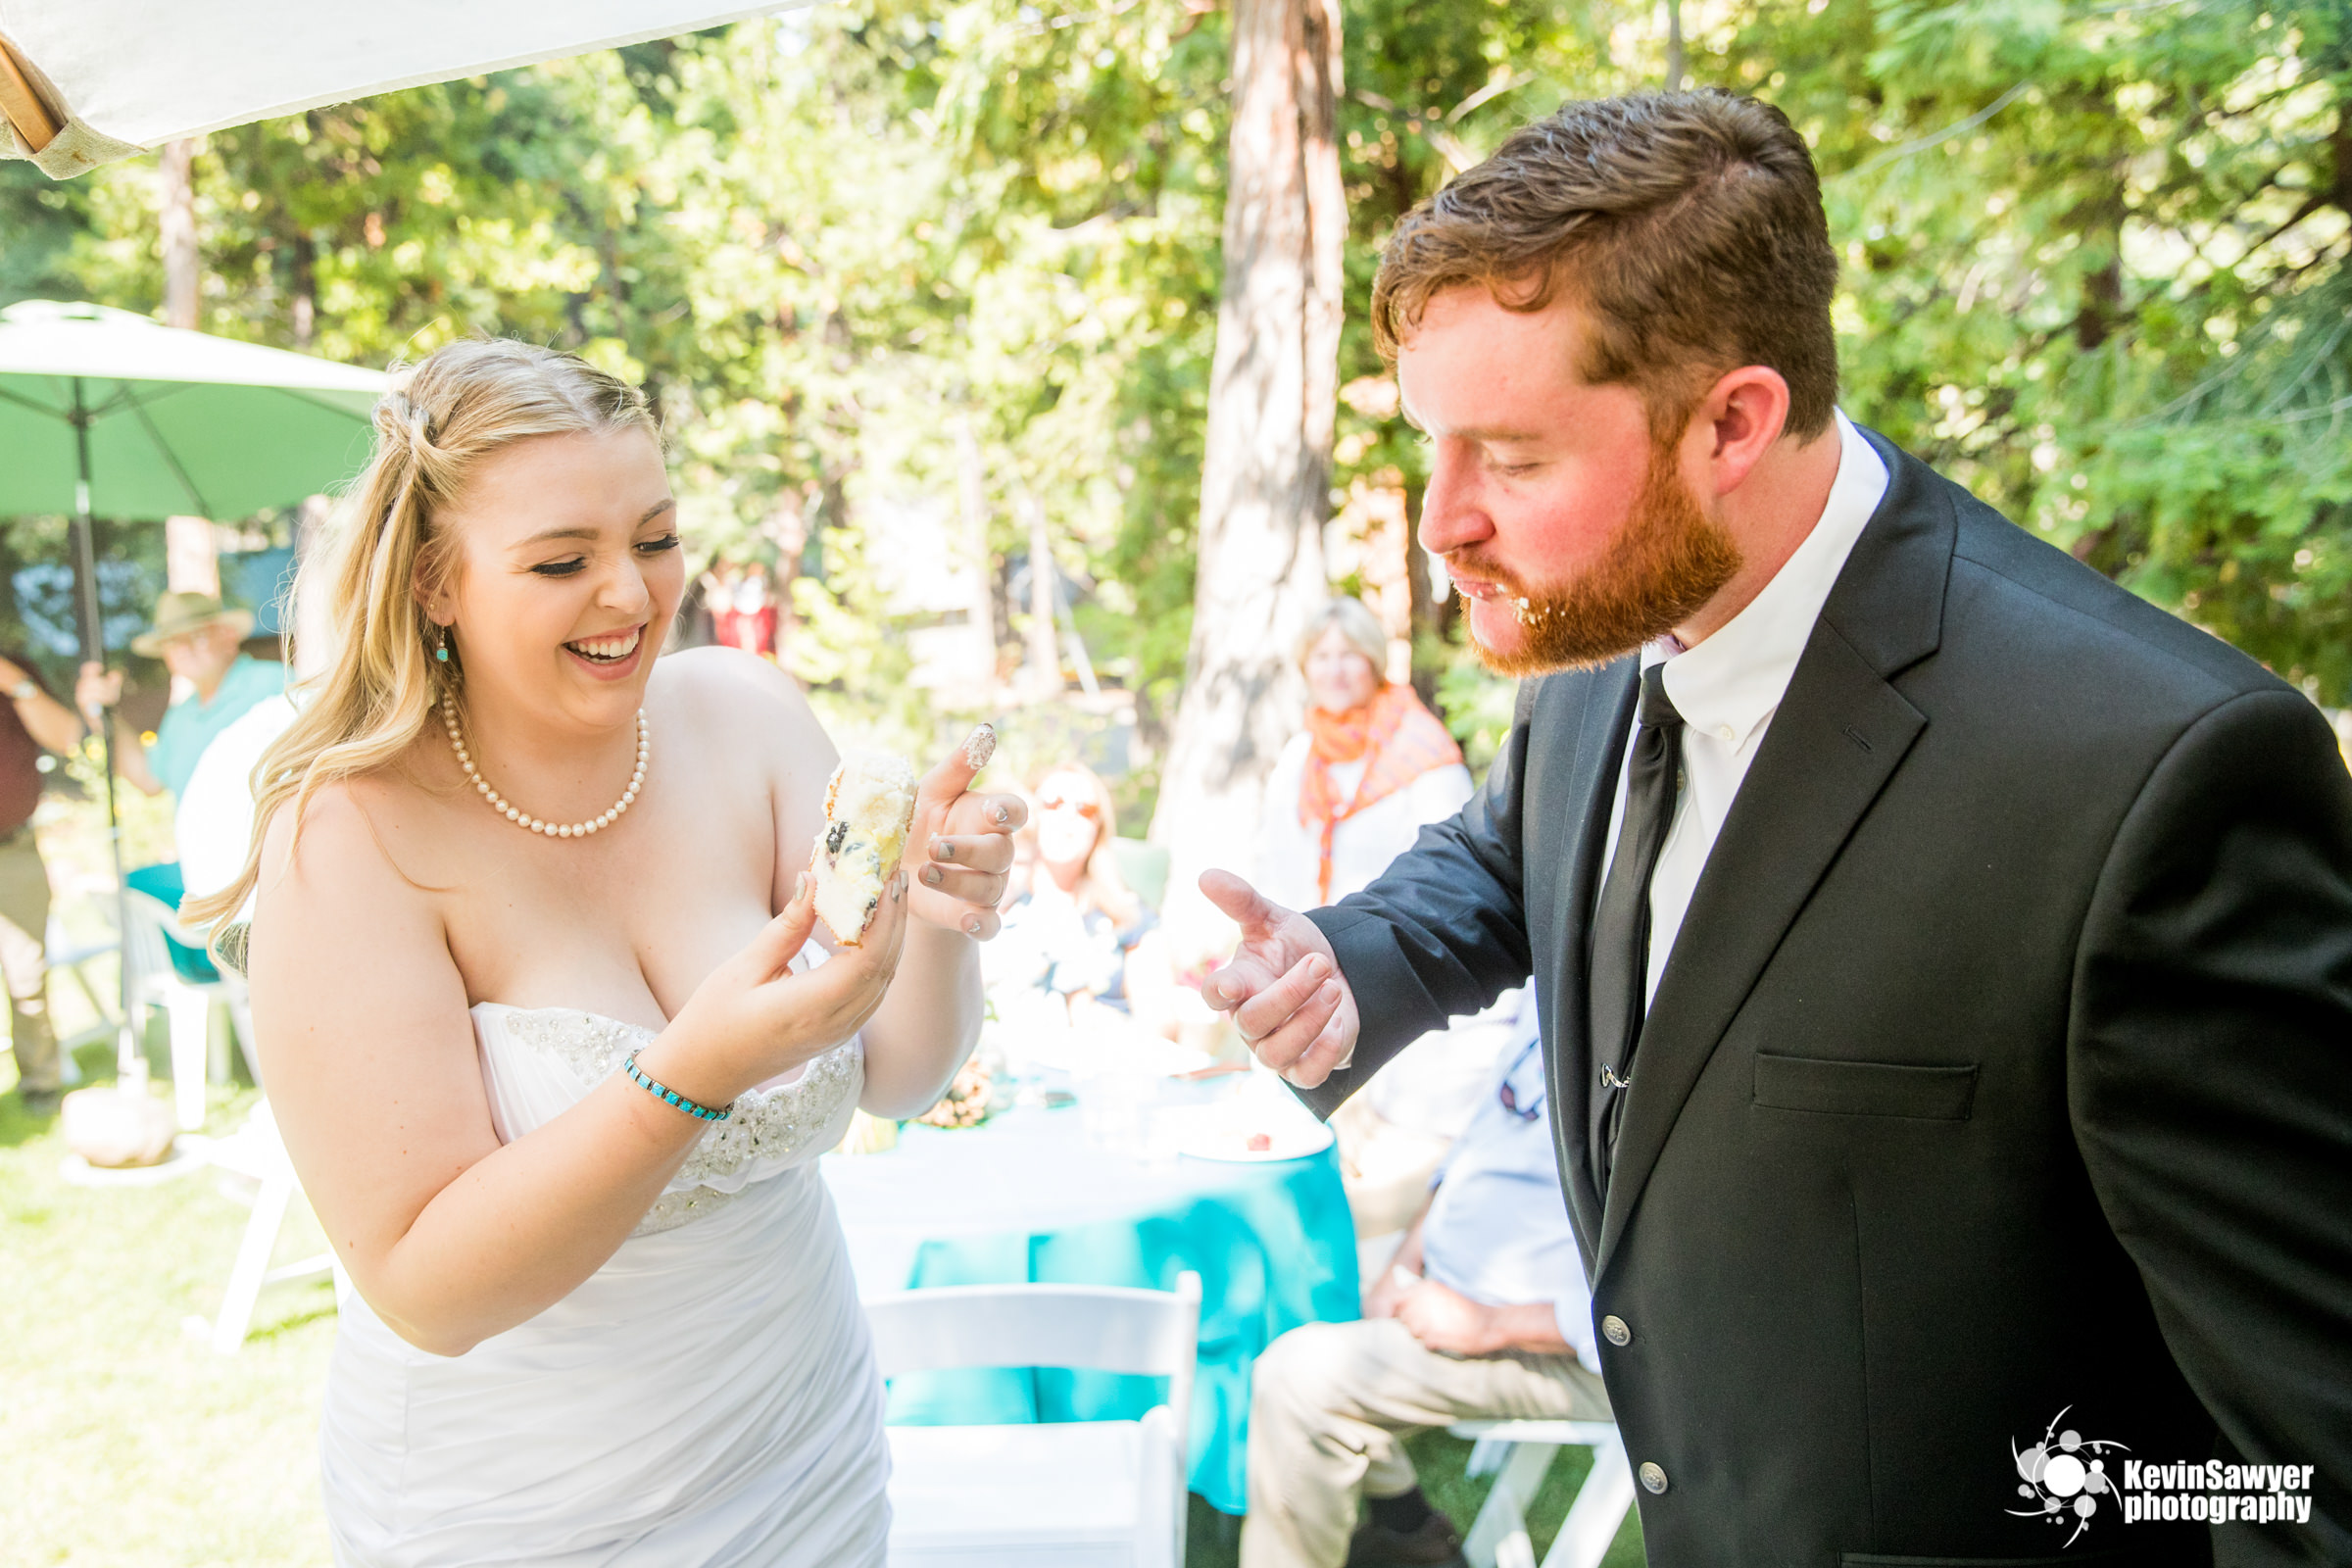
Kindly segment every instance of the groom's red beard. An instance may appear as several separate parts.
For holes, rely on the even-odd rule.
[[[1530,590],[1503,568],[1465,552],[1446,558],[1466,574],[1491,581],[1521,602],[1517,616],[1524,635],[1515,650],[1495,650],[1478,639],[1472,618],[1472,642],[1483,664],[1497,675],[1518,677],[1602,663],[1636,650],[1690,619],[1735,576],[1743,562],[1732,538],[1702,512],[1681,477],[1674,444],[1653,445],[1643,485],[1619,535],[1602,558],[1581,577],[1547,590]]]

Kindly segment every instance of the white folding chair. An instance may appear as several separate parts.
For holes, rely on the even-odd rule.
[[[173,910],[160,900],[134,889],[123,892],[127,925],[123,952],[132,968],[130,1000],[134,1009],[162,1005],[169,1019],[175,1114],[180,1129],[193,1132],[204,1124],[207,1077],[214,1076],[210,1046],[212,1013],[216,1003],[227,1005],[232,1036],[251,1063],[250,1019],[243,983],[227,972],[213,982],[193,982],[183,978],[173,966],[164,938],[168,935],[187,946],[203,947],[204,936],[181,927]],[[219,1075],[224,1079],[226,1063],[223,1058]]]
[[[895,1426],[887,1429],[893,1462],[890,1562],[932,1568],[1180,1568],[1184,1560],[1190,1402],[1198,1351],[1200,1281],[1187,1271],[1174,1292],[1048,1285],[955,1287],[908,1292],[865,1303],[884,1379],[909,1372],[971,1367],[1058,1367],[1169,1378],[1168,1399],[1137,1421],[962,1427]]]
[[[1619,1433],[1614,1423],[1530,1420],[1476,1420],[1453,1424],[1451,1435],[1476,1442],[1467,1470],[1472,1477],[1500,1472],[1464,1544],[1464,1555],[1473,1568],[1538,1568],[1524,1516],[1560,1447],[1580,1445],[1593,1450],[1593,1463],[1544,1561],[1544,1568],[1596,1568],[1614,1541],[1635,1494],[1635,1482]]]
[[[240,1132],[211,1144],[206,1155],[213,1164],[259,1183],[252,1211],[210,1340],[215,1352],[237,1353],[247,1336],[259,1294],[265,1286],[328,1277],[337,1262],[330,1251],[272,1269],[270,1265],[288,1206],[300,1187],[266,1100],[257,1104]]]

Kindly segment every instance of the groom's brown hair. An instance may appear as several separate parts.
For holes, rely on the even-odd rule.
[[[1642,393],[1660,434],[1682,422],[1692,400],[1714,376],[1742,365],[1777,369],[1790,389],[1788,430],[1808,438],[1829,425],[1835,409],[1838,359],[1830,311],[1838,273],[1814,165],[1800,135],[1779,109],[1754,98],[1708,89],[1574,102],[1509,135],[1493,156],[1409,212],[1387,243],[1374,286],[1371,317],[1377,346],[1391,365],[1433,296],[1455,286],[1480,285],[1508,310],[1536,312],[1566,295],[1590,313],[1594,330],[1580,373],[1590,382],[1631,384]]]

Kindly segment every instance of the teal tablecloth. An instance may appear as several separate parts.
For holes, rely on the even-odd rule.
[[[1209,1504],[1234,1515],[1246,1510],[1245,1457],[1250,1364],[1277,1336],[1305,1322],[1353,1320],[1360,1313],[1354,1237],[1335,1151],[1271,1164],[1182,1159],[1152,1165],[1086,1147],[1077,1110],[1022,1109],[1000,1115],[985,1128],[949,1133],[910,1126],[898,1150],[881,1155],[826,1157],[823,1171],[843,1219],[861,1292],[987,1283],[1075,1283],[1170,1289],[1187,1268],[1201,1276],[1203,1300],[1192,1419],[1190,1484]],[[980,1424],[1134,1418],[1163,1398],[1164,1380],[1056,1369],[910,1374],[891,1390],[888,1419],[897,1424]]]

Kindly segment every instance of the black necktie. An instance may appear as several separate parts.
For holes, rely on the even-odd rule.
[[[1682,766],[1683,720],[1664,691],[1661,663],[1642,670],[1622,824],[1593,924],[1588,992],[1591,1052],[1597,1075],[1590,1104],[1590,1140],[1594,1185],[1604,1200],[1645,1011],[1650,925],[1650,882],[1673,818]]]

